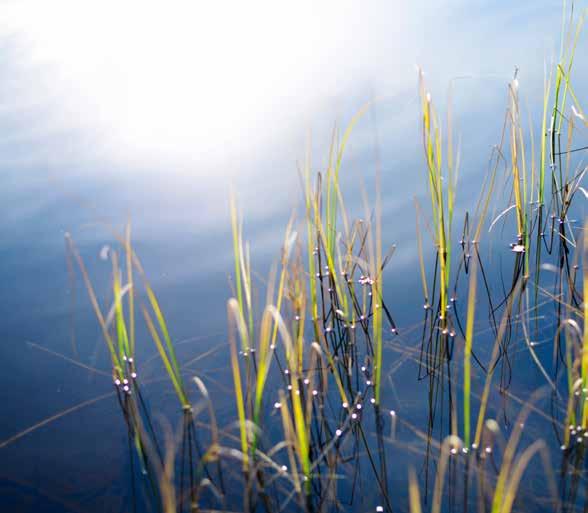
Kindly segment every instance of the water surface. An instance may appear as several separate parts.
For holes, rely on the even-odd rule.
[[[374,107],[357,123],[342,168],[342,186],[350,214],[363,216],[362,189],[373,199],[376,169],[382,171],[383,245],[398,245],[386,272],[386,299],[402,332],[422,320],[422,298],[416,250],[414,198],[426,206],[426,178],[422,150],[415,64],[422,66],[438,106],[445,110],[448,87],[452,87],[454,125],[462,143],[456,217],[457,235],[466,210],[473,210],[493,144],[499,142],[507,99],[507,86],[517,67],[525,115],[530,114],[536,135],[540,121],[544,64],[558,50],[559,2],[542,2],[517,6],[504,2],[417,2],[397,8],[380,3],[361,8],[345,4],[336,12],[315,12],[307,6],[296,8],[298,22],[309,21],[310,43],[304,43],[304,24],[292,29],[288,15],[269,10],[251,49],[261,55],[245,58],[237,40],[209,34],[205,49],[181,38],[175,60],[186,64],[150,69],[138,44],[128,57],[142,63],[137,77],[124,69],[115,74],[108,60],[118,49],[83,32],[90,15],[74,11],[62,33],[79,37],[80,49],[92,48],[76,66],[62,44],[42,46],[57,37],[50,8],[46,23],[27,19],[33,14],[8,1],[0,42],[4,58],[0,67],[1,276],[0,307],[2,312],[0,398],[3,409],[0,440],[5,440],[39,422],[87,401],[96,401],[39,427],[0,450],[0,502],[6,511],[129,511],[129,463],[126,431],[112,388],[107,352],[79,273],[68,272],[64,235],[70,232],[87,266],[104,309],[110,299],[110,265],[99,257],[103,247],[116,245],[114,234],[131,221],[135,248],[164,309],[180,358],[185,362],[217,346],[219,350],[188,367],[213,389],[220,423],[227,424],[235,420],[226,336],[226,302],[231,293],[232,253],[228,207],[230,185],[237,191],[255,273],[264,278],[279,255],[284,229],[293,210],[301,217],[302,198],[298,168],[310,147],[314,171],[325,169],[333,126],[342,130],[365,101],[374,100]],[[408,361],[386,381],[385,404],[414,426],[426,427],[426,383],[416,381],[417,365]],[[146,389],[154,417],[166,412],[173,420],[172,389],[155,381],[166,376],[143,326],[137,354]],[[500,291],[511,262],[512,223],[487,235],[483,246],[491,288]],[[391,444],[388,475],[400,510],[407,507],[407,462],[425,475],[422,459]],[[510,391],[523,399],[546,382],[522,346],[513,361],[518,371]],[[527,431],[529,439],[539,434],[548,440],[555,465],[559,465],[559,444],[545,418]],[[588,63],[580,51],[573,75],[578,92],[588,82]],[[385,360],[391,370],[402,355],[390,344]],[[520,405],[511,402],[500,412],[511,423]],[[551,347],[547,344],[537,349],[545,365],[551,365]],[[399,429],[408,446],[423,448],[410,431]],[[541,340],[549,340],[554,327],[548,314]],[[419,333],[409,331],[402,343],[418,345]],[[219,63],[206,55],[221,45],[224,40]],[[432,264],[433,244],[425,237],[428,263]],[[190,93],[178,87],[184,69],[186,75]],[[491,341],[486,341],[479,354],[489,358]],[[537,499],[527,510],[549,510]],[[278,49],[265,55],[260,49],[272,45],[272,37]],[[225,15],[214,12],[209,23],[220,23]],[[370,501],[345,507],[365,511]],[[218,71],[244,59],[234,72]],[[217,84],[230,78],[217,95],[211,98]],[[117,30],[133,32],[120,18]],[[146,97],[133,94],[144,85]],[[258,279],[258,288],[263,298],[264,282]],[[522,494],[533,495],[533,483]],[[176,93],[184,104],[170,101]],[[96,370],[80,367],[67,357]],[[578,48],[587,48],[584,35]],[[160,76],[156,86],[146,82]]]

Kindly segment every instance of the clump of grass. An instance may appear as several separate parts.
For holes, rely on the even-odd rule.
[[[451,241],[457,179],[457,169],[454,162],[451,133],[451,122],[448,120],[447,163],[443,158],[443,139],[439,119],[432,102],[431,94],[426,90],[423,72],[419,69],[419,88],[421,100],[423,145],[427,167],[427,174],[432,216],[432,232],[437,254],[437,259],[439,267],[439,296],[438,317],[442,331],[448,328],[448,312],[452,249]]]
[[[103,257],[111,259],[113,304],[107,314],[103,313],[86,267],[71,236],[66,236],[68,249],[79,268],[111,358],[112,374],[115,390],[128,431],[129,447],[134,449],[140,470],[140,483],[146,486],[147,498],[155,504],[160,504],[163,511],[176,511],[176,505],[181,512],[183,507],[185,482],[184,475],[186,468],[189,475],[187,489],[191,504],[196,504],[196,495],[203,479],[207,487],[211,486],[207,464],[217,461],[218,437],[214,426],[211,445],[203,455],[197,439],[194,411],[183,380],[183,375],[162,310],[140,262],[132,247],[130,225],[127,225],[123,236],[118,237],[125,259],[120,258],[117,250],[110,248],[103,250]],[[147,327],[178,400],[183,416],[182,454],[179,465],[181,470],[179,498],[179,505],[176,504],[173,466],[175,449],[169,448],[164,452],[142,393],[136,359],[136,328],[135,324],[136,296],[136,274],[140,278],[147,302],[141,307]],[[135,489],[137,479],[134,473],[135,458],[131,452],[131,484],[134,509],[137,499]],[[201,392],[205,391],[204,385],[196,381]],[[125,265],[125,269],[121,268],[121,259]]]
[[[394,250],[382,248],[381,185],[378,171],[375,200],[371,205],[364,193],[365,218],[350,222],[341,187],[344,153],[352,131],[371,104],[366,104],[353,118],[339,141],[335,132],[324,170],[314,175],[309,154],[302,172],[304,211],[302,223],[293,215],[286,228],[279,258],[268,279],[265,306],[258,312],[249,250],[234,194],[230,200],[235,294],[227,303],[229,358],[237,421],[219,430],[212,400],[202,379],[193,379],[206,405],[194,407],[163,311],[131,244],[129,227],[120,239],[125,258],[111,250],[113,300],[109,314],[102,311],[83,261],[71,240],[70,249],[79,266],[109,352],[113,378],[135,456],[146,476],[148,492],[161,511],[198,510],[204,490],[211,490],[221,510],[237,509],[240,500],[244,511],[323,511],[339,509],[347,493],[363,507],[369,500],[361,496],[365,488],[378,503],[376,511],[397,511],[388,476],[391,461],[385,456],[405,443],[397,435],[397,424],[420,440],[407,449],[425,457],[427,487],[429,458],[435,458],[437,472],[433,487],[433,513],[442,511],[448,475],[447,496],[452,505],[461,485],[464,511],[470,504],[469,493],[476,481],[479,511],[511,513],[524,471],[538,452],[549,469],[544,443],[538,439],[518,454],[531,403],[522,410],[500,455],[493,453],[501,431],[492,417],[491,393],[495,387],[494,376],[502,357],[507,359],[507,340],[519,325],[534,359],[554,390],[556,386],[532,349],[527,329],[532,308],[526,295],[533,235],[537,235],[536,273],[540,267],[539,245],[543,203],[548,195],[544,177],[549,140],[552,166],[555,170],[553,129],[562,130],[567,95],[573,99],[576,112],[583,115],[569,79],[577,40],[576,33],[564,63],[557,66],[551,139],[542,138],[539,177],[536,172],[531,138],[531,163],[521,116],[517,75],[509,85],[509,103],[502,142],[495,150],[474,214],[465,213],[460,253],[455,251],[453,236],[459,158],[454,149],[450,113],[445,136],[421,72],[419,76],[423,143],[431,218],[428,224],[417,203],[417,242],[426,310],[420,356],[408,337],[401,337],[384,297],[384,271]],[[551,299],[565,311],[557,321],[554,338],[565,337],[567,385],[566,423],[588,427],[588,329],[585,321],[588,278],[584,268],[581,287],[575,285],[576,277],[568,269],[566,295],[553,293]],[[176,471],[174,436],[167,436],[164,452],[141,395],[135,363],[137,282],[143,287],[145,303],[139,307],[182,412],[180,473]],[[514,281],[498,304],[492,296],[479,247],[500,163],[505,164],[509,179],[509,205],[490,225],[490,229],[512,211],[517,229]],[[428,390],[429,422],[425,433],[383,406],[394,399],[382,385],[386,374],[384,343],[401,354],[393,369],[406,361],[415,362],[430,378]],[[564,225],[584,173],[570,174],[559,166],[557,175],[551,173],[557,214]],[[482,364],[473,350],[482,284],[487,295],[493,349],[487,366]],[[420,226],[429,225],[436,255],[432,286],[428,282]],[[465,330],[455,302],[461,273],[469,275]],[[433,423],[437,410],[449,411],[449,437],[435,441]],[[410,511],[422,512],[417,478],[412,471],[409,478]],[[474,387],[472,358],[486,374],[480,397]],[[577,249],[570,232],[559,230],[562,255]],[[454,389],[463,385],[463,440],[459,437],[458,406]],[[547,126],[550,84],[548,80],[543,106],[543,128]],[[210,432],[210,445],[202,451],[195,435]],[[202,409],[208,409],[209,424],[197,421],[195,415]],[[571,262],[579,273],[578,260],[561,256],[560,270]],[[463,360],[452,359],[453,350],[463,342]],[[222,461],[229,476],[230,493],[225,495]],[[472,410],[478,404],[478,415],[472,443]],[[567,452],[574,443],[569,430],[564,437]],[[306,231],[306,254],[297,231]],[[463,484],[457,485],[457,471],[463,471]],[[572,153],[569,124],[567,156]],[[499,325],[494,317],[499,308],[503,311]],[[397,337],[398,343],[386,339],[385,332]],[[218,465],[214,479],[210,471],[215,461]],[[584,230],[583,251],[588,247]],[[498,390],[506,395],[502,380]]]

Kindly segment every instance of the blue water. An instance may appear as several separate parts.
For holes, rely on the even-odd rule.
[[[266,116],[244,125],[214,152],[201,151],[198,138],[190,139],[180,150],[151,150],[117,135],[109,124],[107,99],[88,91],[95,104],[86,108],[68,95],[79,86],[74,75],[58,73],[59,61],[32,59],[29,40],[20,29],[2,25],[0,79],[0,306],[1,415],[0,442],[82,403],[97,400],[35,429],[0,449],[0,511],[130,511],[128,442],[125,427],[113,392],[107,352],[79,272],[69,273],[64,235],[71,234],[86,264],[104,310],[110,298],[110,264],[99,258],[103,247],[116,245],[114,234],[131,222],[134,245],[161,303],[183,362],[218,346],[219,350],[189,366],[213,391],[221,424],[235,420],[226,339],[226,302],[231,293],[232,252],[228,206],[230,184],[238,193],[255,272],[264,278],[278,258],[284,229],[293,210],[302,215],[302,198],[297,163],[304,161],[309,128],[314,170],[324,169],[333,125],[342,130],[365,101],[376,99],[374,106],[358,123],[346,152],[342,173],[343,192],[352,215],[363,216],[362,189],[373,199],[376,169],[382,172],[383,244],[398,246],[386,272],[386,300],[401,331],[421,321],[423,300],[416,251],[414,198],[426,206],[426,181],[420,135],[415,62],[424,68],[437,105],[444,106],[448,86],[453,83],[454,125],[462,148],[455,231],[457,243],[465,210],[473,210],[493,145],[499,141],[507,99],[507,84],[518,66],[524,107],[531,113],[536,135],[541,114],[543,61],[557,51],[560,5],[556,1],[517,5],[476,2],[442,2],[432,7],[418,1],[396,20],[393,9],[382,3],[371,7],[364,20],[351,8],[339,53],[350,57],[342,70],[340,57],[325,60],[297,94],[276,92]],[[399,412],[406,421],[425,430],[426,384],[416,380],[417,365],[410,361],[396,369],[386,384],[386,407]],[[511,223],[504,230],[486,234],[482,251],[488,260],[489,279],[496,292],[509,279]],[[518,371],[511,393],[524,399],[546,383],[520,342],[513,362]],[[401,511],[407,507],[406,464],[422,469],[423,459],[401,449],[391,449],[389,475]],[[166,376],[146,331],[140,327],[137,356],[144,383]],[[151,411],[173,414],[171,387],[156,384],[144,386]],[[547,420],[538,418],[525,437],[545,436],[557,466],[560,446]],[[588,62],[582,55],[588,41],[582,36],[574,73],[576,92],[588,86]],[[547,343],[536,348],[543,364],[551,366],[552,346]],[[384,357],[391,370],[402,356],[390,344]],[[399,428],[399,437],[423,451],[408,428]],[[418,329],[402,339],[402,344],[418,345]],[[521,406],[511,401],[506,408],[511,423]],[[550,510],[539,500],[529,504],[529,510]],[[433,253],[431,241],[425,236],[428,262]],[[490,345],[480,349],[480,358],[489,359]],[[531,481],[522,493],[532,497],[535,490]],[[311,84],[328,78],[329,90]],[[174,126],[161,130],[174,139]],[[226,115],[220,101],[217,116]],[[584,219],[582,206],[575,217]],[[554,327],[546,320],[546,334]]]

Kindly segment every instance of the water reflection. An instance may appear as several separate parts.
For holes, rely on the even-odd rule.
[[[167,318],[185,374],[201,376],[215,400],[216,414],[223,423],[234,418],[232,384],[226,343],[226,299],[231,294],[228,274],[233,270],[228,202],[229,181],[238,192],[255,273],[265,278],[272,262],[278,261],[285,227],[294,208],[301,219],[304,201],[298,165],[304,162],[309,140],[313,168],[324,172],[334,124],[341,133],[351,116],[368,99],[376,99],[375,106],[356,126],[342,163],[341,185],[351,217],[366,217],[361,191],[373,200],[376,169],[381,168],[384,248],[396,243],[397,249],[384,274],[388,282],[385,303],[399,332],[384,348],[389,365],[384,387],[385,405],[374,411],[371,390],[370,362],[356,360],[363,395],[349,397],[353,410],[348,416],[337,407],[335,419],[322,417],[320,429],[312,432],[314,448],[324,449],[335,434],[338,460],[349,486],[328,477],[316,481],[316,496],[332,499],[337,489],[348,507],[367,507],[357,497],[371,497],[369,507],[407,510],[407,464],[415,465],[425,496],[432,500],[435,464],[445,449],[451,483],[447,509],[459,509],[466,489],[459,488],[465,467],[474,475],[480,468],[496,471],[492,450],[505,442],[495,428],[481,430],[483,452],[475,470],[463,452],[468,447],[443,447],[444,436],[455,431],[462,399],[456,391],[456,375],[415,383],[419,370],[446,369],[447,361],[464,349],[445,345],[448,349],[442,363],[422,363],[422,302],[415,241],[414,197],[426,204],[414,62],[427,69],[429,83],[440,105],[450,81],[465,72],[472,77],[453,83],[454,123],[460,134],[462,159],[454,217],[462,220],[471,211],[492,154],[490,145],[499,140],[507,91],[516,64],[521,67],[519,83],[538,127],[533,106],[541,104],[543,60],[552,42],[537,45],[537,34],[548,33],[560,9],[547,4],[533,8],[447,3],[434,8],[417,3],[406,9],[374,4],[367,13],[347,4],[340,11],[321,13],[302,52],[298,45],[276,46],[270,59],[233,69],[235,42],[223,52],[225,63],[221,92],[216,91],[218,63],[204,71],[206,87],[199,89],[202,76],[191,74],[171,109],[166,79],[182,77],[178,69],[156,69],[166,80],[149,85],[153,64],[144,62],[135,77],[86,55],[81,70],[60,52],[81,51],[66,38],[40,55],[39,48],[54,38],[57,28],[41,16],[31,27],[27,10],[15,3],[6,4],[20,12],[4,18],[0,129],[3,215],[0,221],[2,285],[0,304],[4,313],[1,330],[5,342],[0,350],[9,370],[0,377],[0,398],[5,412],[0,441],[76,405],[80,407],[3,447],[0,467],[7,507],[38,511],[125,510],[148,499],[129,495],[144,463],[133,446],[138,424],[131,433],[121,417],[128,419],[131,406],[115,400],[109,371],[110,363],[80,275],[68,272],[64,235],[73,234],[104,309],[110,298],[111,268],[99,258],[104,244],[116,246],[115,233],[131,220],[135,247]],[[489,307],[494,314],[490,327],[475,331],[483,342],[474,356],[492,362],[492,342],[505,309],[511,310],[496,370],[502,375],[500,391],[492,390],[491,413],[507,433],[517,421],[517,411],[532,391],[546,382],[516,330],[516,308],[491,297],[508,298],[511,277],[524,274],[522,251],[513,256],[507,245],[517,235],[513,223],[499,223],[484,248],[487,299],[481,299],[480,312]],[[137,356],[142,359],[140,419],[178,412],[170,405],[173,391],[156,385],[168,381],[145,326],[137,328]],[[560,478],[562,508],[583,500],[582,446],[569,448],[562,461]],[[187,449],[179,453],[188,459],[202,457],[195,433],[206,428],[190,418],[180,424]],[[300,41],[288,15],[253,48],[272,46],[275,39]],[[73,14],[68,29],[95,45],[93,57],[116,55],[122,42],[109,41],[105,46],[80,33],[84,26]],[[549,303],[539,313],[546,318],[532,338],[539,344],[550,341],[556,325]],[[222,491],[242,481],[232,469],[210,470],[209,480]],[[557,394],[535,408],[553,413],[559,434],[567,405]],[[551,437],[552,419],[524,429],[523,437]],[[528,507],[538,511],[552,509],[552,496],[544,488]],[[579,58],[573,80],[583,85],[587,75],[586,62]],[[473,371],[475,385],[482,388],[489,366],[477,365]],[[565,260],[569,249],[545,238],[545,252],[553,250]],[[534,346],[540,362],[549,368],[551,346]],[[188,46],[173,59],[192,63],[200,54]],[[473,254],[470,235],[464,229],[461,259]],[[577,281],[571,260],[558,284]],[[301,68],[291,68],[286,57],[308,58]],[[548,376],[565,389],[564,371]],[[435,253],[425,253],[427,270],[435,268]],[[529,366],[512,384],[512,368]],[[488,497],[482,473],[476,494]],[[257,287],[261,305],[266,283],[260,278]],[[492,219],[505,208],[504,202],[493,205]],[[435,326],[423,346],[433,349]],[[465,299],[467,280],[454,288]],[[560,341],[557,363],[565,359],[564,343]],[[211,503],[217,500],[211,488],[202,492]],[[532,486],[523,489],[523,502],[533,495]],[[301,34],[309,12],[299,13]],[[559,461],[559,448],[550,446],[553,461]],[[353,423],[359,404],[363,423]],[[239,496],[223,505],[239,507]],[[62,354],[98,371],[69,362]],[[280,430],[268,426],[268,440]],[[223,435],[230,439],[239,435],[229,429]],[[359,381],[347,384],[358,393]],[[424,396],[439,394],[425,405]],[[262,89],[255,76],[266,78]]]

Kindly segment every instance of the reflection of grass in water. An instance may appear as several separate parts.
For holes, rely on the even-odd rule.
[[[571,83],[572,64],[583,18],[567,24],[570,35],[555,71],[554,96],[550,98],[551,80],[546,78],[539,163],[535,164],[533,139],[526,145],[516,76],[509,86],[507,113],[501,142],[492,153],[489,170],[473,212],[465,214],[459,246],[453,239],[458,161],[454,154],[450,115],[446,137],[420,74],[423,141],[431,221],[417,204],[417,241],[425,308],[423,323],[411,327],[399,325],[383,295],[384,274],[394,250],[383,252],[379,176],[373,205],[364,196],[365,218],[349,220],[340,184],[344,152],[352,130],[371,104],[362,107],[339,141],[334,135],[326,168],[313,179],[309,155],[303,167],[304,219],[299,223],[294,215],[286,228],[278,266],[270,273],[264,309],[256,311],[250,258],[234,194],[230,203],[234,259],[234,298],[227,303],[229,354],[237,421],[224,427],[216,422],[215,397],[200,376],[188,382],[158,300],[131,245],[129,228],[120,239],[121,255],[111,250],[113,300],[109,312],[102,311],[86,268],[72,240],[68,238],[69,255],[77,262],[110,355],[115,392],[127,427],[130,453],[133,511],[148,503],[160,511],[196,511],[204,504],[223,510],[266,511],[337,511],[349,508],[422,512],[419,479],[411,469],[407,490],[394,488],[396,453],[425,461],[425,499],[429,499],[429,464],[437,466],[432,488],[431,511],[449,510],[511,512],[531,457],[541,454],[551,505],[568,511],[583,497],[579,490],[584,462],[584,434],[588,425],[588,328],[586,324],[588,275],[583,267],[587,233],[578,238],[568,217],[586,170],[571,171],[577,122],[585,116]],[[180,432],[153,422],[137,372],[135,311],[139,297],[144,320],[182,413]],[[419,377],[427,379],[426,428],[411,424],[402,409],[390,410],[393,400],[386,383],[401,368],[417,368]],[[482,250],[482,233],[499,225],[507,228],[516,225],[511,282],[496,294]],[[516,340],[527,350],[553,397],[554,411],[547,413],[535,404],[542,390],[528,400],[512,395],[508,385],[521,374],[513,368]],[[564,445],[560,477],[561,499],[556,497],[546,443],[539,439],[521,449],[524,426],[530,414],[551,420]],[[549,326],[539,313],[546,303],[554,306],[554,371],[550,373],[535,352],[537,336]],[[492,415],[505,411],[507,399],[522,407],[506,441]],[[431,270],[425,264],[421,226],[431,232],[436,258]],[[88,400],[0,443],[1,448],[58,417],[93,403]],[[547,269],[554,272],[553,288],[547,291],[539,277]],[[399,355],[389,369],[384,366],[384,348]],[[496,192],[503,166],[506,202]],[[487,213],[498,203],[499,214],[488,224]],[[491,353],[484,358],[482,341],[491,339]],[[571,97],[574,117],[565,116],[565,104]],[[467,301],[462,307],[457,297],[467,290]],[[471,433],[474,408],[478,407],[475,431]],[[479,322],[485,308],[489,326]],[[86,368],[77,358],[58,355]],[[567,141],[563,152],[560,140],[564,129]],[[453,357],[463,346],[463,360]],[[461,411],[457,392],[462,387]],[[306,233],[304,244],[297,228]]]

